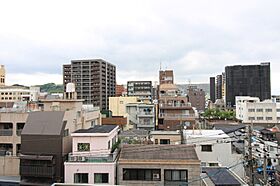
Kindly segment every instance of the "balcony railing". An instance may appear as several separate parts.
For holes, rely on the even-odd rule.
[[[148,116],[153,117],[154,115],[154,113],[152,112],[140,112],[138,113],[138,117],[141,116]]]
[[[51,166],[46,167],[42,165],[41,166],[35,165],[31,166],[33,165],[21,165],[20,168],[20,174],[23,176],[28,176],[45,177],[53,177],[55,173],[55,167]]]
[[[161,104],[163,103],[159,104],[159,107],[162,108],[176,108],[174,109],[179,108],[180,110],[180,108],[184,109],[182,108],[191,108],[191,104],[190,103],[182,104],[183,103],[177,104]]]
[[[13,134],[13,130],[11,129],[0,129],[0,136],[12,136]]]
[[[115,152],[114,153],[102,154],[90,154],[92,153],[84,154],[85,153],[80,154],[76,154],[70,153],[68,157],[68,162],[73,162],[88,163],[92,162],[93,163],[111,163],[115,161],[117,156],[119,152],[119,150],[115,150]]]
[[[160,118],[171,119],[177,120],[184,119],[194,119],[197,117],[193,114],[174,114],[160,113],[159,116]]]

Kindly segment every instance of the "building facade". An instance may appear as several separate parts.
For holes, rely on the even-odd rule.
[[[240,120],[244,123],[249,123],[253,122],[255,124],[276,124],[280,122],[280,103],[277,103],[272,100],[268,100],[260,101],[259,97],[241,96],[237,96],[236,99],[236,118]]]
[[[86,184],[104,184],[115,185],[116,181],[116,163],[118,152],[118,150],[115,145],[118,139],[118,126],[114,125],[100,125],[92,128],[86,129],[82,129],[75,132],[71,135],[73,138],[72,151],[69,155],[68,161],[64,162],[65,170],[65,183]]]
[[[115,65],[109,63],[101,59],[91,59],[89,60],[72,60],[71,64],[63,65],[63,77],[64,89],[66,90],[67,83],[74,83],[76,87],[77,95],[77,99],[85,99],[84,104],[92,104],[95,106],[99,106],[101,110],[109,110],[109,97],[115,96],[116,80],[116,69]]]
[[[118,185],[133,185],[138,186],[143,185],[152,186],[156,185],[175,186],[183,185],[196,186],[200,186],[200,180],[194,181],[196,179],[200,177],[200,162],[196,154],[193,146],[183,145],[125,145],[122,149],[118,163]]]
[[[215,103],[216,99],[216,92],[215,81],[215,77],[210,77],[210,101],[211,99],[212,103]]]
[[[128,81],[127,84],[127,96],[134,96],[139,97],[139,98],[142,102],[151,103],[152,99],[152,82],[150,81]]]
[[[158,112],[158,124],[157,128],[160,130],[179,130],[184,126],[188,127],[192,127],[195,123],[196,118],[197,114],[190,103],[189,102],[187,97],[181,94],[176,85],[172,84],[162,84],[159,88]]]
[[[139,102],[139,98],[137,97],[110,97],[109,100],[109,109],[112,113],[112,116],[127,116],[127,114],[126,105],[130,103],[135,103]]]
[[[160,85],[163,84],[174,84],[174,81],[173,70],[160,70],[159,73],[159,81]]]
[[[5,86],[5,83],[6,79],[5,81],[6,76],[5,67],[4,65],[0,65],[0,86]]]
[[[271,91],[270,68],[270,63],[262,63],[259,65],[243,65],[229,66],[225,67],[226,81],[226,106],[235,106],[235,96],[247,96],[258,97],[262,101],[266,99],[271,99]]]
[[[130,103],[126,105],[126,110],[131,124],[133,124],[134,128],[138,129],[153,130],[155,129],[155,109],[154,104],[136,103]]]
[[[199,111],[201,112],[205,110],[206,101],[205,96],[205,92],[201,89],[199,89],[195,86],[189,86],[187,92],[188,97],[190,104],[191,102],[192,107],[194,107]]]
[[[198,157],[201,162],[202,167],[216,167],[221,166],[230,167],[234,163],[240,163],[240,165],[235,167],[231,169],[233,171],[242,178],[244,178],[244,170],[242,162],[243,155],[241,154],[233,153],[232,149],[231,138],[221,130],[184,130],[184,138],[185,144],[196,144],[195,149]]]

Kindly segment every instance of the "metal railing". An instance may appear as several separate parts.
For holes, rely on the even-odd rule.
[[[118,148],[114,153],[100,154],[86,153],[77,154],[69,153],[68,158],[68,162],[79,162],[84,163],[82,162],[91,163],[89,162],[96,163],[111,163],[115,161],[119,153],[119,152]]]
[[[0,129],[0,136],[12,136],[13,134],[13,130],[11,129]]]
[[[159,107],[162,108],[187,108],[185,107],[190,108],[191,108],[191,104],[181,104],[183,103],[177,104],[161,104],[163,103],[159,104]]]
[[[173,119],[179,119],[177,120],[182,119],[194,119],[197,117],[193,114],[174,114],[160,113],[159,116],[160,118]]]

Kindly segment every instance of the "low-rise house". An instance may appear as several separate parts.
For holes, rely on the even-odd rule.
[[[233,163],[237,163],[242,162],[243,156],[242,154],[238,154],[233,152],[232,147],[232,138],[221,130],[184,130],[184,144],[195,144],[195,149],[198,157],[201,162],[202,167],[217,167],[221,166],[228,167],[232,165]],[[235,167],[231,170],[242,178],[244,178],[244,169],[242,164],[238,164],[240,165]]]
[[[177,131],[151,131],[149,135],[150,139],[153,143],[154,144],[181,144],[181,136],[182,136],[180,131],[179,130]]]
[[[197,156],[194,147],[190,145],[124,145],[121,151],[120,157],[118,163],[118,184],[123,185],[133,185],[138,186],[142,185],[151,186],[155,185],[176,186],[183,185],[196,186],[200,186],[200,179],[196,179],[200,177],[200,161]]]
[[[118,143],[118,133],[119,127],[116,125],[101,125],[86,129],[81,129],[75,132],[71,135],[73,138],[72,153],[69,154],[68,161],[64,163],[65,167],[65,183],[74,183],[79,184],[83,183],[88,184],[107,184],[114,185],[116,181],[116,160],[118,153],[118,149],[116,148]]]

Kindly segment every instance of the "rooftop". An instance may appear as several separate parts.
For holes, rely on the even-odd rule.
[[[42,112],[33,112],[29,113],[26,123],[23,130],[21,134],[24,135],[61,135],[62,131],[63,131],[66,124],[67,123],[63,121],[64,117],[64,112],[60,111],[46,111]]]
[[[119,128],[118,127],[117,125],[95,125],[94,127],[87,129],[81,129],[74,132],[75,133],[109,133],[115,129],[115,128]]]
[[[178,131],[152,131],[151,130],[150,135],[180,135],[180,132]]]
[[[231,174],[227,168],[221,167],[209,168],[203,167],[202,170],[202,172],[206,173],[207,175],[216,186],[241,186],[241,184],[239,180]]]
[[[131,130],[123,131],[118,135],[121,137],[144,137],[148,136],[148,131],[143,129],[129,129]]]
[[[187,136],[191,138],[194,137],[199,137],[204,138],[202,137],[218,138],[225,138],[230,137],[221,130],[184,130],[183,133],[184,131],[184,136]]]
[[[120,158],[120,160],[156,160],[154,161],[161,160],[199,160],[195,151],[194,146],[190,145],[138,145],[124,145],[121,151]]]

